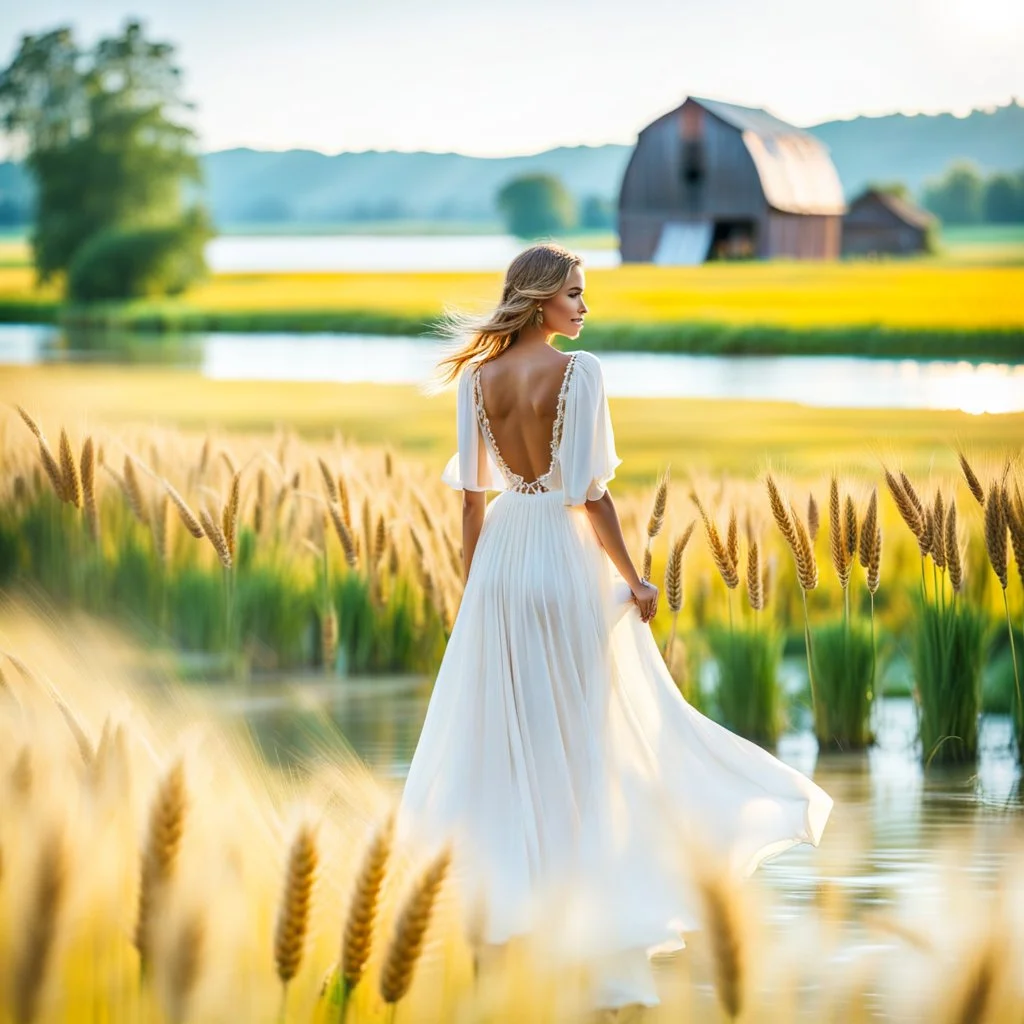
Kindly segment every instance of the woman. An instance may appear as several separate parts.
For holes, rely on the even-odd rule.
[[[698,927],[691,868],[698,849],[741,875],[798,842],[818,844],[833,801],[818,786],[762,749],[715,724],[687,704],[674,684],[647,624],[658,610],[658,589],[638,574],[628,554],[608,484],[618,464],[600,360],[583,350],[564,355],[550,346],[555,335],[578,339],[587,313],[581,259],[558,245],[541,243],[518,255],[508,269],[499,307],[482,323],[452,315],[448,333],[465,339],[440,365],[444,381],[457,380],[457,449],[442,477],[462,494],[465,589],[409,770],[399,814],[399,834],[422,843],[452,842],[457,879],[483,944],[500,945],[527,931],[594,968],[599,1006],[658,1002],[647,955],[684,946],[679,932]],[[485,491],[501,492],[488,505]]]

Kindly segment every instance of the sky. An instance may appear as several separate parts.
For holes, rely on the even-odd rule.
[[[487,157],[532,153],[560,145],[632,144],[643,126],[694,94],[764,108],[801,127],[860,114],[967,112],[974,107],[992,108],[1024,95],[1024,2],[1016,0],[755,0],[296,0],[262,3],[254,0],[4,0],[0,4],[0,61],[9,64],[23,35],[70,23],[84,46],[119,30],[129,15],[141,19],[150,38],[174,43],[203,152],[240,146],[276,150],[304,148],[328,152],[378,150],[457,152]]]

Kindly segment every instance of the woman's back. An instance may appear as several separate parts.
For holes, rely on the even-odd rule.
[[[536,480],[548,471],[551,458],[551,443],[556,420],[559,396],[571,358],[545,345],[518,351],[514,347],[480,366],[480,395],[495,443],[509,469],[527,481]]]

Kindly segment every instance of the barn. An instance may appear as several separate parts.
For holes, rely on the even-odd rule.
[[[912,254],[927,251],[929,232],[937,222],[934,216],[905,199],[885,191],[869,188],[852,201],[843,221],[842,242],[842,255],[895,254]]]
[[[694,264],[713,259],[778,257],[828,259],[839,256],[845,203],[838,175],[825,146],[808,133],[781,120],[764,110],[689,96],[686,101],[642,130],[623,177],[618,204],[618,222],[622,262]]]

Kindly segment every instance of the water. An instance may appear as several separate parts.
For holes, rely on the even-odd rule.
[[[602,352],[609,394],[618,397],[664,397],[795,401],[813,406],[944,409],[957,409],[972,413],[1024,412],[1024,365],[822,356],[703,356],[632,352]],[[192,366],[209,378],[414,384],[426,379],[438,352],[428,339],[358,334],[252,333],[209,332],[177,337],[149,336],[123,331],[111,336],[88,333],[70,338],[62,330],[44,325],[0,325],[0,365],[68,361],[152,361]]]
[[[461,271],[504,270],[526,244],[508,235],[438,236],[399,236],[339,235],[335,236],[221,236],[209,241],[205,252],[208,263],[215,272],[397,271]],[[621,260],[615,247],[606,249],[573,249],[583,256],[586,266],[598,268],[618,266]]]
[[[777,896],[776,914],[796,916],[826,881],[838,886],[863,911],[920,892],[935,884],[942,850],[948,843],[964,856],[966,870],[984,887],[991,886],[1006,863],[1003,840],[1024,830],[1024,812],[1008,716],[986,715],[982,721],[979,764],[971,768],[922,770],[916,743],[915,711],[910,698],[886,697],[876,705],[878,745],[865,753],[819,755],[812,734],[798,731],[783,736],[776,753],[782,760],[814,778],[836,801],[821,847],[799,846],[763,866],[760,875]],[[243,694],[228,695],[214,687],[203,691],[222,715],[245,718],[269,760],[286,764],[304,752],[350,749],[380,774],[399,781],[406,775],[427,707],[429,685],[399,678],[327,683],[303,682],[260,691],[259,698]]]

